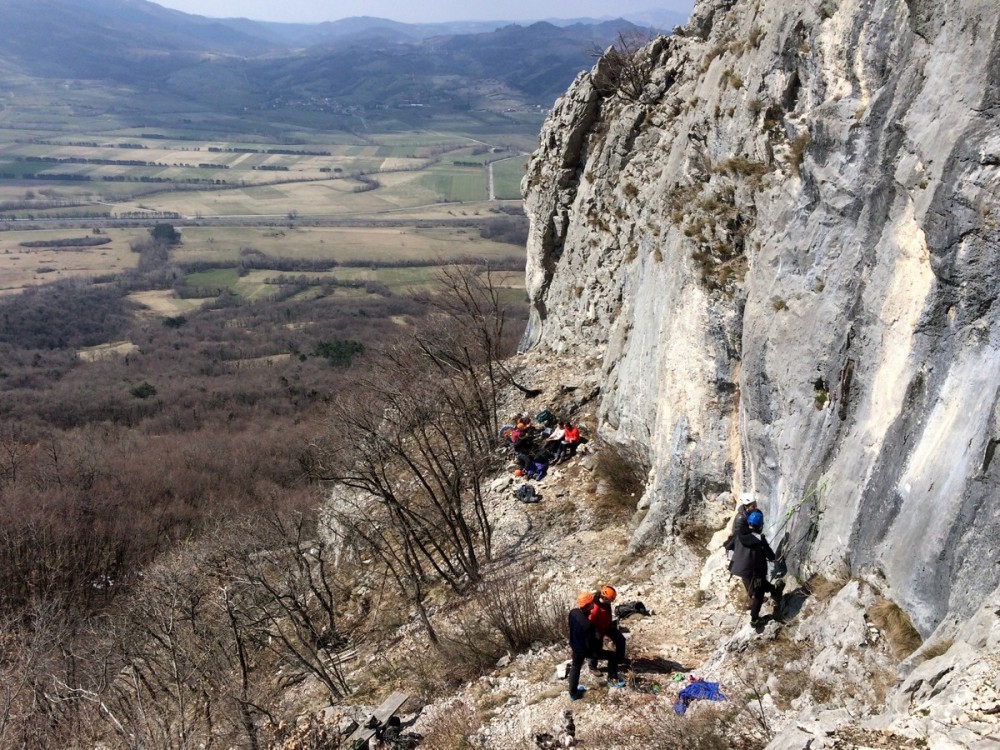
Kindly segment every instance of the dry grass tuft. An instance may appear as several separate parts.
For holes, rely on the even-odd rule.
[[[359,680],[354,686],[353,700],[367,703],[378,704],[393,690],[402,689],[422,700],[429,700],[440,694],[443,685],[456,685],[441,658],[415,658],[409,653],[402,655],[389,654],[388,650],[379,654],[364,672],[363,682]]]
[[[808,131],[804,131],[794,138],[789,145],[789,163],[794,173],[799,175],[806,152],[810,143],[811,137]]]
[[[425,733],[420,743],[421,750],[465,750],[474,747],[470,740],[470,736],[482,725],[482,720],[479,714],[471,707],[460,701],[455,701],[448,709],[440,714],[434,722],[430,730]]]
[[[441,640],[438,650],[441,661],[447,665],[445,683],[454,687],[492,671],[500,657],[505,653],[501,637],[488,622],[484,620],[479,612],[466,611],[462,613],[447,631],[438,632]]]
[[[598,747],[610,750],[647,750],[651,748],[666,750],[759,750],[767,744],[768,734],[755,724],[735,702],[716,704],[695,702],[684,716],[676,716],[669,701],[656,700],[651,702],[633,701],[617,707],[619,721],[594,728],[577,726],[577,737],[589,747]]]
[[[605,523],[620,522],[625,520],[635,512],[639,500],[645,490],[645,485],[648,469],[636,452],[625,447],[603,444],[595,455],[596,464],[594,473],[599,490],[592,498],[593,512],[596,520]]]
[[[900,659],[905,658],[919,648],[923,641],[908,615],[894,602],[884,599],[880,599],[870,607],[867,613],[870,622],[876,626],[885,636],[894,655]]]
[[[566,636],[566,603],[542,596],[534,579],[516,580],[508,576],[492,576],[480,583],[475,593],[478,614],[502,639],[502,645],[515,653],[527,651],[534,642],[555,643],[563,641]],[[519,592],[519,596],[510,596],[515,589]]]
[[[875,696],[876,705],[880,705],[884,703],[889,693],[896,686],[896,674],[895,670],[883,669],[878,669],[873,671],[869,684]]]
[[[783,710],[790,708],[791,701],[803,694],[810,687],[810,677],[807,669],[801,668],[801,662],[811,650],[807,641],[795,641],[788,637],[787,631],[782,631],[763,655],[771,669],[779,674],[777,688],[771,693],[776,705]]]
[[[935,658],[942,655],[948,651],[954,643],[954,639],[943,639],[930,643],[919,655],[919,661],[922,662]]]
[[[808,684],[810,694],[817,704],[828,704],[832,702],[838,694],[838,687],[835,683],[824,680],[815,680]]]
[[[681,525],[679,529],[680,536],[683,540],[699,557],[703,559],[707,558],[709,554],[708,545],[717,530],[704,522],[691,521]]]
[[[356,687],[356,695],[369,696],[374,700],[384,692],[401,686],[405,682],[409,691],[428,699],[495,670],[501,656],[527,651],[533,644],[562,642],[566,638],[565,621],[566,604],[540,594],[531,582],[519,584],[524,591],[524,596],[510,597],[511,582],[502,576],[483,581],[472,594],[466,606],[456,612],[445,622],[440,622],[437,629],[440,642],[436,647],[426,646],[431,650],[428,658],[412,659],[412,653],[396,655],[382,653],[369,667],[366,681]]]
[[[518,583],[520,594],[516,597],[509,596],[514,582],[501,574],[486,579],[478,585],[464,607],[438,626],[440,642],[429,658],[414,660],[412,665],[388,664],[379,670],[387,678],[392,678],[406,668],[420,695],[432,696],[494,671],[499,659],[505,655],[526,652],[535,643],[549,644],[565,641],[567,603],[541,594],[530,578]]]
[[[830,599],[835,595],[848,583],[848,579],[844,578],[838,578],[830,579],[818,574],[809,578],[804,587],[812,597],[818,601],[824,601]]]

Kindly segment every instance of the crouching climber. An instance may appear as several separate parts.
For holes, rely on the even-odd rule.
[[[569,643],[571,651],[571,665],[568,677],[568,685],[570,700],[577,700],[583,696],[584,691],[579,685],[580,675],[584,661],[590,660],[592,665],[596,665],[598,660],[607,660],[609,685],[624,686],[618,675],[619,662],[624,655],[624,636],[621,637],[621,646],[614,651],[604,650],[603,645],[604,634],[600,632],[595,620],[601,623],[602,615],[594,615],[595,608],[600,608],[596,600],[602,597],[599,591],[597,597],[591,592],[583,592],[577,599],[577,606],[570,611],[568,619],[569,631]],[[603,591],[612,587],[604,587]]]
[[[734,535],[733,555],[729,568],[732,574],[739,576],[743,582],[750,604],[751,626],[756,627],[761,623],[760,616],[765,594],[770,593],[775,601],[775,613],[779,610],[781,591],[767,580],[768,562],[775,560],[775,555],[763,533],[763,514],[758,510],[754,510],[746,515],[746,527],[736,527]]]
[[[618,627],[612,615],[612,603],[617,597],[617,590],[612,585],[606,585],[594,594],[594,603],[588,615],[595,627],[601,648],[605,638],[612,642],[614,649],[616,665],[621,665],[625,660],[626,641],[624,635]],[[617,669],[613,670],[609,660],[608,675],[609,686],[620,687],[624,685],[624,681],[618,677]],[[596,671],[598,659],[592,658],[589,663],[590,669]]]

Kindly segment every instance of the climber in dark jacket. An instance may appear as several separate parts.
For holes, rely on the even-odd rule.
[[[737,510],[733,520],[731,533],[724,543],[724,547],[729,555],[731,556],[734,551],[737,536],[748,532],[747,521],[747,516],[752,512],[757,510],[757,503],[756,496],[751,493],[743,493],[740,498],[737,505]]]
[[[736,514],[733,521],[732,528],[732,534],[734,538],[742,533],[746,533],[747,529],[747,516],[758,508],[757,503],[756,496],[751,493],[743,493],[740,498]]]
[[[768,562],[775,560],[775,554],[762,532],[763,522],[763,514],[757,509],[746,515],[746,529],[741,528],[735,533],[733,555],[729,568],[731,573],[740,577],[744,584],[751,606],[751,625],[755,627],[760,623],[760,611],[766,593],[771,593],[776,603],[775,610],[780,606],[781,592],[767,580]]]

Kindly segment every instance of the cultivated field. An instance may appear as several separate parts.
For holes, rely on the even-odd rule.
[[[520,185],[521,180],[524,175],[527,162],[527,156],[516,156],[499,161],[493,165],[495,198],[499,200],[520,200],[521,196]]]
[[[427,261],[463,257],[496,260],[512,258],[519,255],[518,249],[510,245],[483,240],[473,227],[450,226],[423,228],[410,226],[392,227],[348,227],[279,226],[271,227],[185,227],[181,230],[182,244],[172,249],[172,258],[180,262],[237,260],[243,250],[252,249],[269,256],[313,260],[331,260],[341,264],[371,261],[375,263]]]
[[[487,200],[487,163],[499,160],[497,168],[502,175],[498,199],[519,199],[508,174],[523,162],[509,146],[489,146],[473,138],[452,133],[411,134],[409,142],[397,133],[382,144],[374,138],[348,145],[335,139],[288,145],[254,142],[176,140],[161,132],[80,134],[13,130],[0,132],[0,220],[68,217],[131,217],[145,213],[170,212],[182,217],[209,216],[275,216],[293,211],[302,216],[339,216],[376,213],[430,204]]]
[[[372,261],[372,267],[321,271],[336,281],[376,282],[395,292],[426,287],[435,264],[470,258],[516,266],[521,247],[483,239],[477,225],[499,220],[520,202],[519,185],[528,149],[535,147],[538,113],[505,118],[467,114],[434,121],[435,128],[360,135],[334,130],[273,126],[280,138],[247,137],[224,115],[194,112],[152,117],[158,106],[166,113],[182,103],[140,98],[134,104],[147,112],[144,127],[86,115],[86,103],[113,93],[80,81],[49,92],[13,81],[0,108],[0,294],[59,279],[113,275],[136,266],[139,256],[129,247],[148,238],[148,230],[155,222],[172,222],[182,233],[183,243],[171,249],[169,261],[184,267],[197,263],[198,270],[183,277],[186,287],[223,288],[247,299],[267,298],[276,291],[274,271],[237,272],[234,264],[249,250],[276,258],[356,264]],[[204,299],[183,299],[166,290],[134,292],[149,310],[174,315],[204,303]],[[97,230],[112,242],[92,247],[24,248],[22,241],[82,238]],[[369,293],[337,285],[338,295]],[[420,268],[386,267],[402,263],[426,263]],[[493,165],[493,200],[488,178]]]
[[[15,292],[27,286],[68,278],[89,277],[119,273],[136,265],[137,255],[130,250],[130,244],[135,238],[149,236],[144,229],[107,229],[99,236],[110,238],[111,243],[89,247],[24,247],[20,243],[63,239],[90,236],[86,230],[0,231],[0,294]]]

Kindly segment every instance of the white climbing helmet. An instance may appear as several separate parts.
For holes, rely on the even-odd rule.
[[[746,493],[742,493],[739,499],[738,507],[745,507],[752,504],[757,504],[757,498],[755,494],[748,492]]]

